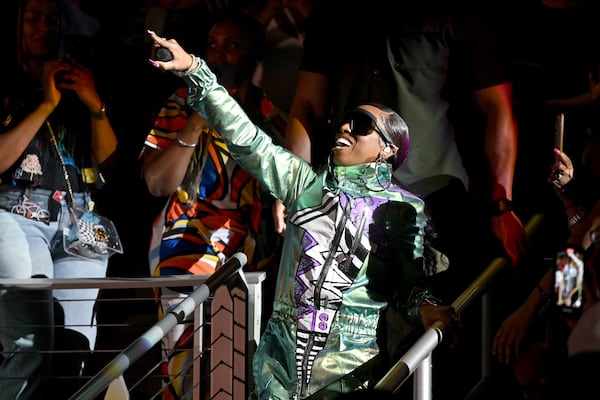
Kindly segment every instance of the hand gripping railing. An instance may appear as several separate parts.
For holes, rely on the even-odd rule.
[[[442,341],[447,328],[444,323],[437,321],[426,331],[375,386],[375,390],[397,393],[400,387],[415,370],[414,391],[416,395],[415,400],[429,400],[431,396],[431,353]],[[480,295],[486,291],[492,281],[507,264],[507,259],[500,257],[493,260],[489,265],[452,304],[458,315]],[[534,215],[524,227],[529,238],[534,234],[544,217],[540,215]]]
[[[72,396],[69,400],[86,400],[94,398],[102,393],[112,381],[118,378],[132,363],[136,361],[155,345],[172,329],[178,324],[182,323],[200,305],[209,298],[210,294],[224,284],[237,273],[248,262],[244,253],[236,253],[202,284],[180,303],[118,355]]]

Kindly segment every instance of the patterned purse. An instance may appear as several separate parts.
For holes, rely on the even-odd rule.
[[[92,259],[101,259],[106,258],[115,253],[122,253],[123,251],[118,233],[112,221],[91,211],[87,211],[72,207],[68,208],[68,218],[63,218],[63,244],[65,252],[71,255]]]
[[[124,253],[119,235],[114,224],[111,220],[96,213],[91,210],[83,210],[75,207],[74,197],[68,174],[53,131],[48,121],[46,122],[50,132],[51,140],[54,145],[61,163],[68,190],[69,198],[69,204],[68,211],[61,220],[62,239],[64,250],[67,254],[92,259],[97,259],[101,260],[109,257],[115,253]]]

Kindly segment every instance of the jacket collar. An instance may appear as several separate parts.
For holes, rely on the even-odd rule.
[[[391,165],[386,162],[372,162],[372,163],[349,166],[333,166],[331,171],[334,181],[334,185],[347,194],[357,197],[361,197],[367,195],[371,195],[375,192],[381,192],[386,190],[390,185],[392,172]]]

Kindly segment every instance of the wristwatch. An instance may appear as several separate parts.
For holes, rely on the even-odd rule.
[[[491,203],[491,210],[490,210],[492,215],[499,216],[511,211],[512,211],[512,201],[506,198],[500,198],[493,200]]]
[[[90,111],[90,114],[93,119],[97,120],[101,120],[106,118],[106,108],[104,102],[102,102],[100,111],[94,112],[95,111]]]

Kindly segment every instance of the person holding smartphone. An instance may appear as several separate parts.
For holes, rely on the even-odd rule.
[[[105,178],[109,180],[116,169],[119,154],[118,141],[94,71],[70,57],[60,58],[63,13],[58,0],[23,0],[17,2],[14,17],[14,53],[6,51],[4,64],[11,72],[0,75],[0,157],[0,206],[3,210],[3,218],[12,218],[13,224],[1,224],[2,228],[13,235],[11,240],[0,241],[0,275],[5,278],[102,278],[106,276],[108,259],[90,259],[66,254],[62,240],[61,217],[67,215],[70,205],[91,211],[96,203],[101,213],[105,208],[100,196]],[[77,379],[89,365],[89,356],[95,348],[97,335],[95,305],[100,289],[58,289],[41,291],[9,290],[0,295],[0,343],[3,351],[0,366],[0,397],[8,399],[23,399],[68,398],[82,382]],[[16,237],[25,234],[26,244],[18,243]],[[74,379],[46,379],[54,376],[69,377]],[[22,254],[28,255],[31,262],[24,263]]]
[[[566,224],[571,234],[565,242],[564,252],[558,253],[569,259],[567,250],[571,249],[573,255],[577,251],[581,257],[592,251],[594,233],[600,226],[600,196],[595,188],[600,177],[600,170],[594,161],[600,156],[600,146],[592,141],[586,148],[583,165],[587,167],[576,171],[570,157],[558,148],[554,149],[555,160],[550,166],[547,180],[564,206]],[[564,277],[565,273],[557,267],[557,256],[547,270],[521,304],[502,323],[495,335],[492,344],[492,353],[500,363],[512,364],[516,374],[524,363],[519,361],[520,358],[532,360],[529,356],[537,358],[542,355],[531,353],[545,350],[528,340],[535,323],[541,315],[547,315],[548,310],[554,310],[553,316],[560,315],[567,324],[567,328],[574,325],[578,318],[585,311],[586,305],[596,294],[588,295],[589,285],[582,287],[583,297],[578,307],[565,307],[564,291],[554,292],[554,285],[562,282],[555,276]],[[566,346],[566,342],[555,341],[558,346]],[[587,273],[578,271],[581,277],[586,277]],[[565,341],[568,333],[564,333],[563,337]]]
[[[591,242],[584,255],[585,273],[582,284],[583,288],[583,302],[580,308],[582,313],[572,320],[572,328],[569,333],[566,342],[566,355],[559,367],[560,371],[550,382],[550,400],[558,399],[575,398],[579,399],[590,398],[590,394],[597,392],[597,367],[600,362],[600,315],[600,227],[597,220],[585,238]]]

